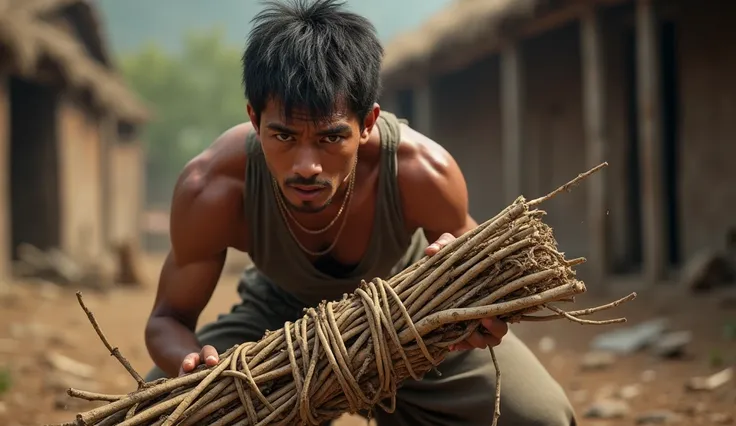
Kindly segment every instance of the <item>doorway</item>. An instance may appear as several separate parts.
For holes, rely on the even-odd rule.
[[[22,244],[31,244],[42,250],[60,246],[60,209],[56,113],[58,100],[56,90],[18,78],[10,78],[9,83],[10,115],[10,188],[11,212],[11,238],[13,259],[17,259],[18,246]]]
[[[676,25],[670,21],[661,22],[660,33],[660,65],[662,81],[662,89],[663,151],[662,155],[664,179],[664,219],[668,250],[667,255],[670,266],[677,266],[681,264],[680,218],[678,190],[679,186],[679,156],[680,152],[679,135],[679,106],[677,44],[677,36]]]
[[[667,260],[670,266],[678,266],[681,262],[681,246],[679,202],[679,157],[680,153],[679,138],[679,94],[677,46],[677,27],[673,21],[660,21],[658,37],[659,42],[660,92],[662,109],[661,113],[662,147],[661,155],[663,192],[661,200],[663,217],[659,219],[664,223],[664,234]],[[641,160],[639,154],[639,125],[638,121],[636,37],[634,28],[630,28],[625,34],[625,84],[628,120],[626,156],[627,182],[626,188],[627,198],[627,246],[624,272],[640,272],[643,260],[642,207],[641,178],[640,174]]]

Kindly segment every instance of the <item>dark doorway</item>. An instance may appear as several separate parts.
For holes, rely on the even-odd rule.
[[[397,100],[397,111],[393,112],[400,118],[403,118],[409,121],[410,125],[414,125],[414,91],[410,89],[403,89],[398,91],[396,96]]]
[[[17,260],[17,249],[20,244],[27,243],[42,249],[59,246],[60,241],[60,208],[58,184],[57,113],[57,92],[53,89],[38,85],[28,81],[12,77],[9,82],[10,102],[11,107],[10,120],[11,151],[10,158],[11,235],[13,257]]]
[[[663,214],[661,220],[664,225],[668,263],[672,266],[679,265],[681,260],[679,198],[678,194],[679,182],[679,99],[678,92],[677,29],[675,23],[668,21],[661,21],[659,27],[660,90],[662,105],[661,117],[662,133],[662,150]],[[634,29],[630,28],[625,35],[626,89],[628,120],[627,168],[628,172],[627,187],[627,213],[629,226],[627,232],[628,259],[626,259],[625,272],[639,272],[642,264],[642,219],[641,215],[642,201],[640,171],[637,94],[636,38]]]
[[[627,127],[626,165],[627,177],[625,190],[626,194],[626,221],[628,225],[625,230],[626,238],[626,259],[622,259],[624,264],[619,265],[620,272],[637,272],[641,270],[643,260],[642,243],[642,220],[641,185],[639,151],[639,136],[637,94],[637,81],[636,38],[634,29],[630,28],[625,32],[624,50],[626,106],[628,129]]]
[[[678,82],[677,35],[675,23],[668,21],[661,23],[660,38],[662,90],[663,149],[664,197],[664,219],[669,263],[674,266],[680,264],[681,259],[679,199],[678,195],[679,181],[679,109]]]

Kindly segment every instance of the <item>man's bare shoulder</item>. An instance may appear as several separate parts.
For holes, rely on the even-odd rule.
[[[241,227],[243,222],[243,196],[246,161],[245,142],[247,134],[254,129],[250,123],[244,123],[233,127],[224,132],[206,149],[187,163],[181,173],[174,189],[171,213],[171,227],[172,241],[175,246],[197,247],[197,250],[211,251],[217,249],[222,249],[237,243],[231,240],[236,231],[233,227]],[[196,246],[189,243],[191,239],[198,239]]]
[[[196,196],[219,187],[224,182],[238,182],[242,185],[244,179],[246,162],[245,141],[248,134],[253,128],[250,123],[244,123],[233,127],[222,133],[213,143],[187,163],[180,174],[175,190],[175,195],[179,194],[191,196]]]
[[[401,124],[401,139],[397,153],[398,173],[398,182],[404,204],[405,215],[419,226],[427,226],[427,220],[432,220],[433,217],[444,216],[443,220],[453,223],[464,223],[467,215],[468,196],[465,179],[457,163],[451,154],[437,142],[407,125]]]
[[[459,168],[453,156],[443,147],[435,141],[405,124],[401,124],[401,140],[398,148],[397,155],[399,174],[406,183],[417,184],[436,184],[440,181],[458,179]]]

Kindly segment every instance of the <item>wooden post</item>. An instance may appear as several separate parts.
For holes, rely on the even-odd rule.
[[[101,177],[100,197],[101,205],[101,222],[103,246],[103,250],[108,251],[112,242],[111,233],[111,196],[112,188],[111,183],[112,163],[110,158],[112,151],[112,125],[114,122],[114,117],[106,111],[100,114],[100,121],[98,125],[99,138],[100,148],[99,155]]]
[[[413,100],[414,122],[412,125],[413,128],[427,136],[431,137],[432,129],[432,107],[431,84],[429,80],[427,79],[415,86],[413,92]]]
[[[10,183],[10,157],[11,143],[10,96],[7,77],[0,72],[0,280],[11,276],[10,266],[11,268],[12,253],[11,216],[12,209]]]
[[[521,194],[522,146],[522,74],[520,53],[518,43],[507,44],[502,50],[500,59],[501,91],[502,135],[503,177],[504,195],[506,202],[510,203]]]
[[[654,0],[636,0],[636,22],[638,110],[640,163],[643,229],[643,249],[645,277],[651,285],[664,278],[666,271],[666,236],[664,232],[663,198],[662,137],[662,110],[660,92],[659,51],[658,30]]]
[[[600,19],[595,9],[592,5],[582,14],[580,39],[581,44],[583,98],[583,114],[586,160],[587,167],[591,168],[606,161],[607,145],[607,138],[605,124],[605,95],[604,54],[602,49]],[[588,260],[591,272],[591,280],[602,289],[602,284],[606,277],[608,260],[606,222],[607,210],[607,197],[606,172],[594,174],[587,183],[587,216],[589,237]]]

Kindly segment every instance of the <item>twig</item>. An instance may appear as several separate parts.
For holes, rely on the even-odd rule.
[[[637,296],[637,292],[633,292],[628,295],[612,302],[600,306],[579,310],[565,312],[569,315],[576,317],[585,316],[605,310],[614,308],[624,303],[635,299]],[[558,313],[551,315],[540,315],[536,316],[530,315],[521,316],[523,321],[546,321],[559,319],[563,314]]]
[[[608,162],[604,162],[586,172],[580,174],[574,179],[561,186],[552,192],[542,197],[529,201],[527,204],[531,207],[538,205],[551,199],[563,192],[567,192],[569,191],[583,180],[605,167],[608,166]]]
[[[500,416],[500,408],[501,386],[501,374],[497,359],[494,351],[492,347],[489,348],[494,366],[496,373],[495,397],[494,408],[494,414],[493,419],[492,426],[497,426],[497,423]]]
[[[595,325],[602,325],[618,323],[622,323],[626,322],[626,318],[620,318],[605,320],[589,320],[578,318],[572,315],[571,314],[553,306],[548,305],[544,305],[544,307],[572,321],[580,324]]]
[[[78,291],[76,293],[79,304],[85,312],[89,320],[100,339],[109,351],[121,364],[129,373],[137,383],[139,389],[143,388],[147,385],[140,375],[120,352],[117,347],[112,347],[101,330],[93,314],[86,306],[83,300],[82,294]]]
[[[67,394],[71,397],[82,399],[89,401],[106,401],[111,402],[119,400],[124,398],[128,395],[116,395],[102,394],[80,390],[72,388],[67,389]]]

